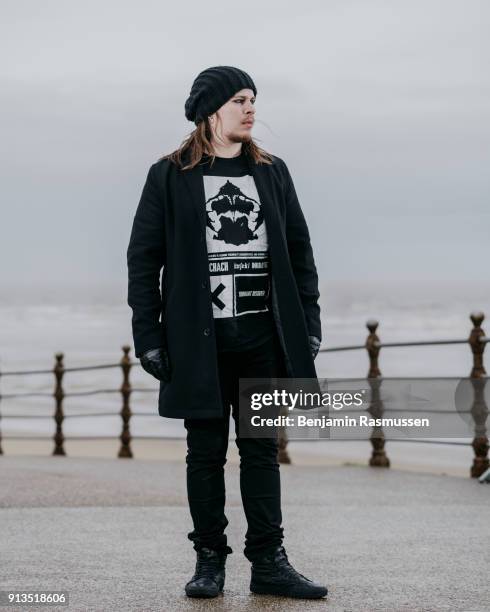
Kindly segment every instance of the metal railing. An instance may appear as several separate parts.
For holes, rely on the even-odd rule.
[[[54,393],[36,392],[0,394],[0,400],[25,397],[53,397],[55,406],[53,415],[36,415],[35,418],[55,419],[55,427],[53,455],[66,455],[64,444],[65,440],[98,439],[106,438],[102,436],[73,436],[66,438],[63,432],[63,423],[66,418],[92,416],[115,416],[112,412],[91,414],[84,413],[65,415],[62,401],[67,397],[84,396],[119,393],[121,397],[121,408],[119,415],[122,420],[118,458],[132,458],[131,440],[139,438],[131,435],[130,424],[132,414],[130,406],[130,397],[132,392],[155,393],[155,389],[132,387],[130,381],[130,369],[140,363],[131,361],[129,345],[122,346],[123,356],[119,363],[65,368],[64,363],[64,353],[55,354],[55,366],[51,369],[46,369],[0,372],[0,378],[30,375],[54,375]],[[481,312],[475,312],[470,315],[473,326],[468,339],[454,339],[381,343],[377,333],[379,322],[370,318],[365,324],[369,332],[364,345],[339,346],[320,349],[319,353],[358,350],[366,350],[369,361],[367,379],[382,379],[379,367],[379,357],[381,349],[396,347],[405,347],[468,344],[471,350],[473,362],[470,377],[474,380],[486,378],[483,357],[486,344],[490,341],[481,326],[485,315]],[[118,389],[110,388],[66,393],[63,384],[64,373],[99,370],[119,368],[122,372],[122,384]],[[482,422],[476,423],[474,440],[470,443],[474,450],[474,457],[470,471],[471,477],[478,477],[489,468],[488,452],[489,448],[485,418]],[[385,450],[385,439],[377,426],[370,439],[372,446],[372,453],[368,464],[374,467],[389,467],[390,463]],[[288,440],[284,429],[280,429],[278,458],[281,463],[291,463],[287,448]],[[40,436],[8,436],[3,439],[40,439]],[[11,418],[33,418],[32,414],[7,415]],[[154,416],[155,412],[138,412],[136,416]],[[0,455],[3,454],[2,445],[2,433],[0,428]],[[169,439],[172,437],[158,436],[159,439]],[[426,443],[445,443],[427,440]],[[140,438],[151,438],[154,436],[141,436]],[[0,425],[2,416],[0,412]]]

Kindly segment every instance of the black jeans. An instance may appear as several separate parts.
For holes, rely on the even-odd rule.
[[[240,458],[240,490],[248,527],[245,538],[244,555],[251,561],[281,544],[283,539],[279,465],[277,457],[278,443],[277,438],[240,438],[238,426],[238,390],[239,378],[254,377],[272,378],[285,376],[282,350],[276,334],[272,339],[255,348],[239,352],[218,353],[218,360],[221,390],[225,407],[225,417],[217,419],[185,419],[184,424],[187,431],[187,487],[189,506],[194,528],[188,535],[196,551],[203,547],[231,552],[225,532],[228,522],[225,513],[225,492],[224,469],[228,444],[231,403],[235,426],[236,440]]]

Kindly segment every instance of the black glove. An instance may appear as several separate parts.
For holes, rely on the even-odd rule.
[[[168,354],[166,349],[162,347],[158,348],[152,349],[144,353],[140,358],[140,362],[144,370],[146,371],[160,381],[169,382],[170,380],[170,366]]]
[[[310,345],[310,348],[312,353],[313,359],[315,359],[318,353],[321,343],[321,341],[315,336],[308,336]]]

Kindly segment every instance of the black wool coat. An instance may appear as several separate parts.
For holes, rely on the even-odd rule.
[[[167,348],[171,369],[171,381],[160,383],[159,402],[159,416],[173,418],[216,418],[224,416],[219,382],[214,325],[209,279],[206,233],[205,197],[202,166],[198,165],[190,170],[182,170],[169,160],[159,160],[150,167],[134,218],[127,254],[128,276],[128,303],[132,310],[132,326],[136,357],[140,357],[145,351],[162,346]],[[317,378],[307,335],[321,336],[318,278],[306,222],[288,168],[281,158],[274,156],[272,165],[259,164],[249,161],[263,210],[269,247],[273,315],[284,355],[287,377]]]

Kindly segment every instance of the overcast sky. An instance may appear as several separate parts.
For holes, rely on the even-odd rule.
[[[330,279],[488,279],[490,204],[490,3],[485,0],[322,0],[290,4],[280,1],[257,2],[65,1],[3,1],[0,31],[1,69],[1,274],[4,282],[41,283],[126,283],[126,250],[134,214],[149,166],[162,154],[175,149],[194,126],[184,117],[184,102],[199,71],[217,64],[235,65],[249,72],[258,87],[255,134],[263,147],[283,158],[289,166],[309,227],[322,284]]]

